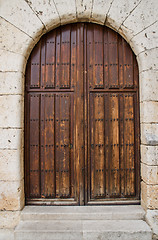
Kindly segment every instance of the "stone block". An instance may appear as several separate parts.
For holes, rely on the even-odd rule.
[[[114,0],[106,0],[108,1],[100,0],[94,0],[93,4],[92,13],[92,19],[94,19],[94,20],[99,22],[100,23],[105,24],[106,17],[111,5],[113,1]]]
[[[158,70],[149,70],[140,73],[140,80],[139,78],[140,86],[140,101],[150,101],[148,100],[157,101],[158,99]]]
[[[7,72],[11,71],[24,73],[24,72],[26,61],[25,57],[19,54],[18,54],[4,50],[0,50],[0,72]]]
[[[139,65],[139,72],[145,71],[148,70],[157,70],[157,66],[158,52],[158,48],[154,48],[154,49],[147,50],[141,53],[137,56],[137,60]]]
[[[142,123],[141,126],[141,143],[147,145],[145,144],[149,145],[154,146],[158,145],[158,124],[154,123],[156,124],[150,124]]]
[[[5,20],[1,18],[0,19],[1,36],[0,49],[5,49],[3,50],[9,51],[20,54],[26,56],[24,57],[28,56],[31,51],[31,47],[35,44],[32,38],[20,30],[16,27]]]
[[[157,235],[158,238],[158,210],[147,210],[146,215],[146,220],[147,222],[150,226],[151,227],[154,234]]]
[[[22,145],[23,131],[20,129],[4,129],[0,128],[0,137],[1,135],[0,142],[0,149],[21,149],[23,146]]]
[[[128,0],[124,1],[125,0],[121,0],[117,1],[110,1],[112,2],[111,7],[108,14],[107,19],[107,20],[106,24],[109,25],[115,26],[115,29],[118,30],[120,26],[133,10],[140,2],[141,0],[132,1]]]
[[[24,111],[23,97],[20,95],[1,95],[0,98],[0,106],[1,112],[0,123],[0,127],[6,127],[4,128],[11,127],[21,128],[22,126]]]
[[[158,121],[158,102],[150,101],[151,102],[146,102],[140,103],[140,122],[143,123],[157,123]]]
[[[0,239],[3,240],[14,240],[14,230],[12,229],[0,229]]]
[[[148,184],[157,184],[158,186],[158,166],[149,166],[143,163],[141,163],[141,176],[144,182]]]
[[[82,20],[82,19],[84,20],[85,18],[85,20],[90,18],[92,13],[93,3],[93,1],[91,0],[76,0],[76,6],[77,18]]]
[[[140,32],[145,28],[146,28],[155,22],[158,17],[157,5],[157,1],[153,0],[154,1],[147,0],[143,0],[145,1],[140,1],[140,2],[135,9],[131,9],[134,11],[131,11],[128,17],[127,16],[125,20],[123,23],[124,27],[130,31],[131,33],[131,35],[135,35]]]
[[[0,210],[3,211],[7,210],[10,211],[20,210],[23,208],[24,204],[24,182],[23,180],[19,181],[2,181],[1,179],[0,184]]]
[[[9,181],[16,181],[22,179],[24,175],[23,170],[24,169],[23,164],[23,151],[19,150],[0,150],[0,170],[1,168],[0,180]]]
[[[0,72],[0,94],[19,94],[24,95],[24,75],[22,73],[18,72]]]
[[[16,227],[20,220],[20,211],[0,211],[0,229],[4,228],[8,229],[12,229]],[[11,239],[6,239],[9,240]]]
[[[54,0],[55,6],[56,4],[57,11],[58,11],[61,22],[61,24],[72,22],[74,22],[76,19],[76,11],[75,0],[69,0],[69,2],[66,0]]]
[[[141,145],[141,162],[142,162],[148,165],[156,165],[154,166],[158,165],[158,146],[149,146]]]
[[[143,202],[144,207],[150,209],[158,209],[158,185],[149,185],[142,181],[141,184],[141,198]]]
[[[158,36],[157,38],[158,30],[158,22],[155,22],[155,23],[146,29],[145,29],[139,33],[130,40],[130,44],[132,47],[133,48],[139,48],[141,52],[146,50],[153,49],[151,48],[156,48],[158,45]],[[137,52],[138,55],[140,52]]]
[[[30,0],[32,1],[27,1],[28,5],[31,7],[38,17],[44,24],[48,30],[49,30],[56,26],[60,24],[60,18],[53,0],[46,1],[34,0]]]
[[[12,1],[8,0],[2,0],[1,3],[0,12],[0,16],[1,16],[9,22],[25,33],[26,33],[33,38],[36,38],[36,36],[41,34],[41,33],[44,28],[44,26],[38,17],[35,13],[30,7],[27,3],[27,1],[22,1],[16,0]]]

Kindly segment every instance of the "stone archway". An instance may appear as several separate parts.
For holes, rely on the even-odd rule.
[[[157,181],[156,177],[157,161],[156,153],[157,149],[157,118],[155,109],[157,109],[157,83],[156,79],[157,73],[157,67],[156,67],[158,51],[157,50],[157,39],[156,35],[157,27],[157,22],[155,21],[157,14],[157,5],[156,1],[139,1],[128,4],[123,1],[111,1],[107,4],[88,1],[84,2],[78,1],[75,6],[75,1],[71,0],[71,4],[67,5],[66,1],[55,0],[54,2],[44,3],[22,1],[19,5],[19,1],[9,2],[11,1],[1,1],[1,7],[0,11],[1,17],[1,30],[3,33],[1,47],[1,64],[0,75],[2,76],[1,99],[4,104],[0,131],[3,136],[1,147],[1,153],[5,161],[2,162],[2,172],[1,183],[3,186],[3,197],[1,201],[1,210],[6,209],[1,212],[3,227],[14,227],[18,221],[20,212],[24,205],[23,160],[23,132],[24,128],[23,121],[23,97],[24,93],[23,89],[25,69],[27,59],[33,47],[43,34],[59,25],[72,22],[81,21],[97,22],[100,24],[109,26],[124,36],[127,41],[131,46],[137,57],[139,67],[140,87],[140,101],[141,141],[142,183],[142,197],[141,204],[147,209],[149,214],[153,214],[157,206],[157,200],[156,196],[157,190]],[[16,108],[16,112],[12,103],[17,101]],[[6,215],[8,220],[5,223]]]

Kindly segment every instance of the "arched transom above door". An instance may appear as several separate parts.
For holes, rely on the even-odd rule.
[[[60,27],[43,36],[33,50],[28,61],[26,72],[25,123],[25,187],[27,203],[41,204],[70,205],[99,204],[137,202],[139,198],[139,114],[138,69],[135,56],[124,39],[114,31],[106,27],[88,23],[77,23]]]

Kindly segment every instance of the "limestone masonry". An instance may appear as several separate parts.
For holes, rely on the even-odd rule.
[[[14,240],[14,229],[17,225],[19,221],[21,212],[25,204],[24,197],[24,156],[23,152],[24,148],[24,101],[25,69],[28,58],[33,48],[42,35],[58,26],[70,23],[83,21],[96,23],[108,26],[123,36],[130,45],[137,58],[139,69],[140,112],[141,142],[141,204],[146,212],[146,220],[153,230],[153,238],[158,240],[158,1],[156,0],[47,0],[0,0],[0,240]]]

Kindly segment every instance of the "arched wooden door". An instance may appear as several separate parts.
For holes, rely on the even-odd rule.
[[[74,205],[118,203],[135,202],[139,200],[139,110],[138,87],[138,69],[135,56],[124,39],[112,30],[106,27],[88,23],[77,23],[60,27],[43,36],[33,50],[27,64],[26,75],[25,108],[25,180],[26,204]]]

